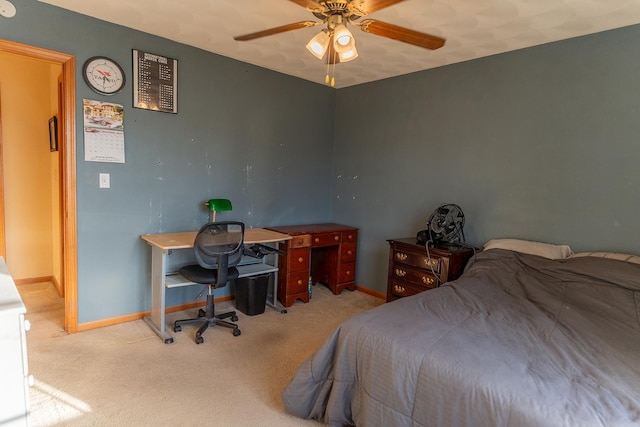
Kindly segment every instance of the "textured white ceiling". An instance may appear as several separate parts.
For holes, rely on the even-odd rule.
[[[407,0],[367,16],[371,18],[446,38],[446,46],[434,51],[354,30],[359,57],[350,62],[335,67],[336,88],[345,87],[550,42],[640,23],[640,0]],[[305,20],[317,20],[304,8],[287,0],[125,0],[93,1],[81,0],[38,0],[66,9],[159,36],[262,67],[323,84],[327,66],[306,51],[305,44],[323,27],[319,26],[291,31],[250,41],[237,42],[232,37]]]

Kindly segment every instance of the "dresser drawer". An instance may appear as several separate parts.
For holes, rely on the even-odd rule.
[[[300,235],[292,236],[291,240],[288,242],[289,248],[293,249],[296,248],[305,247],[309,247],[310,245],[311,240],[311,236],[308,234],[304,235]]]
[[[389,291],[391,295],[388,295],[388,300],[393,299],[391,297],[396,297],[400,298],[408,296],[415,295],[431,288],[426,288],[422,286],[417,286],[411,283],[397,281],[393,280],[390,287]]]
[[[308,271],[309,268],[310,252],[309,248],[290,249],[287,255],[288,265],[288,271]]]
[[[355,243],[342,243],[340,250],[340,262],[355,262],[356,258],[356,254],[357,244]]]
[[[312,238],[311,245],[313,247],[318,247],[334,245],[341,243],[341,232],[332,232],[330,233],[322,233],[314,234]]]
[[[355,273],[355,263],[343,263],[339,265],[338,283],[343,283],[350,282],[354,281]]]
[[[393,254],[394,263],[400,263],[419,268],[423,268],[431,270],[436,274],[440,273],[442,262],[441,258],[437,256],[433,256],[429,257],[423,254],[420,254],[408,251],[399,250],[395,250]]]
[[[410,283],[414,285],[422,288],[422,290],[434,288],[438,285],[438,280],[436,276],[424,270],[419,270],[399,264],[394,264],[392,274],[394,279],[401,280],[406,283]]]

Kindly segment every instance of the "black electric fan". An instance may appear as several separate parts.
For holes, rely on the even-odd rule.
[[[459,206],[455,204],[444,204],[437,208],[431,215],[428,220],[425,230],[418,232],[417,238],[418,244],[425,244],[429,243],[435,245],[439,245],[460,242],[464,242],[465,240],[463,229],[465,221],[464,214]]]

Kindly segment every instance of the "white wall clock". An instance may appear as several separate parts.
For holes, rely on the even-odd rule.
[[[125,73],[118,63],[111,59],[103,56],[97,56],[88,59],[85,63],[83,69],[83,76],[89,87],[99,94],[106,95],[112,95],[122,90],[125,83]]]

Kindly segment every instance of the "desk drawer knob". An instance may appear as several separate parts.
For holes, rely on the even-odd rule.
[[[422,278],[422,282],[426,285],[432,285],[435,281],[436,280],[432,277],[428,277],[424,276]]]
[[[337,241],[339,241],[340,237],[339,239],[339,236],[335,235],[337,236],[334,236],[334,240]]]
[[[313,240],[317,243],[321,242],[319,241],[321,240],[317,237]]]
[[[353,256],[353,251],[352,250],[348,250],[347,253],[347,255],[351,256],[352,254]]]
[[[406,271],[396,268],[395,270],[395,274],[399,277],[404,277],[406,275]]]
[[[344,273],[348,276],[351,276],[351,272],[352,271],[348,270]]]
[[[353,240],[353,235],[349,234],[347,238],[349,239],[347,240]]]
[[[405,292],[405,288],[401,286],[397,285],[394,285],[394,292],[397,294],[403,294]]]
[[[299,279],[297,282],[298,285],[302,285],[303,283],[303,281]]]
[[[396,258],[401,261],[403,261],[407,259],[408,255],[403,253],[396,253]]]
[[[304,259],[303,257],[299,257],[298,260],[299,263],[301,263],[305,260]]]

